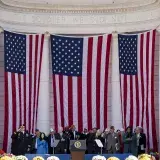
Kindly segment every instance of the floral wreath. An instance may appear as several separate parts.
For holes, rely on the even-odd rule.
[[[138,156],[138,160],[155,160],[155,157],[148,154],[142,154]]]
[[[44,160],[44,158],[40,156],[37,156],[32,159],[33,160]]]
[[[119,158],[115,157],[110,157],[106,160],[119,160]]]
[[[98,155],[96,156],[95,156],[91,159],[94,160],[105,160],[107,159],[103,156]]]
[[[27,160],[29,159],[25,156],[21,155],[20,156],[16,156],[16,160]]]
[[[128,156],[125,160],[138,160],[138,158],[132,155]]]
[[[0,159],[1,160],[13,160],[14,159],[15,160],[15,157],[13,156],[3,155]]]
[[[46,159],[48,160],[59,160],[59,158],[55,156],[51,156]]]

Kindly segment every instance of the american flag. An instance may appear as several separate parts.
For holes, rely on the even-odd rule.
[[[155,38],[156,30],[146,32],[142,33],[133,35],[118,35],[119,49],[119,65],[120,73],[121,95],[121,102],[122,106],[123,116],[124,127],[131,126],[134,128],[137,126],[142,126],[147,137],[147,144],[148,148],[154,148],[157,150],[156,124],[155,121],[154,97],[154,58],[155,42]]]
[[[5,56],[4,54],[5,60],[5,115],[4,134],[4,138],[3,149],[8,152],[10,152],[11,137],[12,133],[18,129],[20,125],[24,124],[26,128],[29,132],[33,132],[36,126],[38,103],[39,88],[41,68],[42,56],[43,51],[44,35],[26,35],[13,33],[6,31],[4,33]]]
[[[111,39],[112,37],[110,33],[109,35],[105,35],[90,37],[82,37],[84,38],[76,37],[70,37],[56,36],[52,35],[51,38],[52,62],[53,82],[53,88],[54,110],[54,118],[55,130],[60,126],[71,126],[73,123],[80,132],[85,128],[91,129],[93,127],[97,127],[103,129],[107,127],[108,99],[109,62],[110,56]]]

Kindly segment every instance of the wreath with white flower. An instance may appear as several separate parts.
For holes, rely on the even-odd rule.
[[[25,156],[21,155],[20,156],[16,156],[16,160],[27,160],[29,159]]]
[[[134,156],[131,155],[129,156],[124,160],[138,160],[138,158]]]
[[[55,156],[51,156],[46,159],[48,160],[61,160],[57,157]]]
[[[44,160],[44,158],[40,156],[37,156],[32,159],[33,160]]]
[[[105,160],[107,159],[103,156],[98,155],[96,156],[95,156],[91,159],[94,160]]]

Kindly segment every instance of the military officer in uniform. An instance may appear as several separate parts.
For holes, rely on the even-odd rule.
[[[17,143],[18,143],[17,147],[18,151],[18,155],[25,155],[26,153],[30,153],[31,149],[31,137],[29,133],[27,132],[29,131],[25,131],[25,127],[26,126],[22,125],[17,133]]]
[[[18,150],[19,142],[17,138],[18,134],[19,130],[20,132],[20,126],[17,132],[16,130],[12,135],[11,138],[12,138],[11,149],[11,153],[15,155],[18,155]]]

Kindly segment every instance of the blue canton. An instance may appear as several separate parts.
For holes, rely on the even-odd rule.
[[[26,36],[24,35],[12,33],[5,31],[4,34],[5,56],[5,71],[8,72],[23,74],[25,74],[26,70]]]
[[[71,76],[81,76],[82,74],[82,66],[83,48],[83,38],[64,37],[58,36],[51,36],[51,40],[52,64],[52,70],[53,74],[57,74]]]
[[[119,66],[120,72],[121,74],[130,75],[136,75],[137,73],[137,39],[138,39],[137,35],[118,35],[119,49]]]

